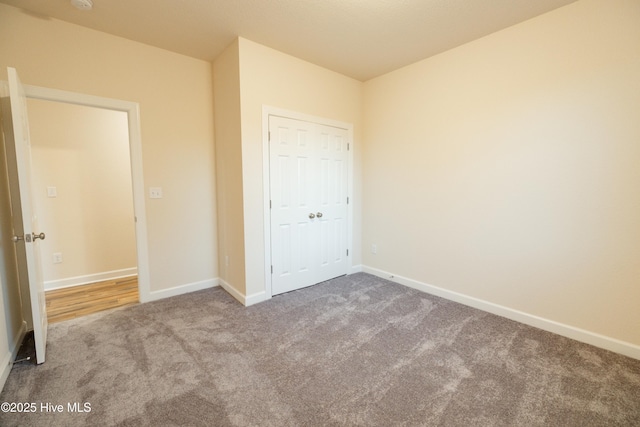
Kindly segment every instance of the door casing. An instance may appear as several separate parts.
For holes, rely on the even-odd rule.
[[[141,303],[150,301],[150,280],[146,212],[145,207],[143,171],[142,164],[142,143],[141,139],[139,105],[134,102],[112,99],[54,89],[28,85],[24,85],[27,98],[52,101],[120,111],[127,113],[132,181],[133,191],[138,277],[139,298]]]

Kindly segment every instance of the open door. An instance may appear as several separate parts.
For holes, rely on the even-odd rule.
[[[36,361],[39,365],[45,361],[47,330],[46,304],[41,267],[39,241],[45,238],[45,234],[38,229],[38,220],[32,205],[31,188],[31,153],[25,91],[14,68],[8,68],[10,118],[5,116],[4,127],[11,195],[11,201],[14,230],[14,240],[18,257],[26,260],[25,265],[18,265],[20,281],[28,281],[29,296],[22,294],[22,298],[29,298],[31,307],[36,355]]]

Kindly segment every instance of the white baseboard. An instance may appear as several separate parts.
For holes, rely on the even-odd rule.
[[[102,281],[118,279],[119,278],[137,275],[137,270],[136,266],[131,268],[128,268],[79,276],[49,281],[45,281],[44,284],[45,291],[64,288]]]
[[[353,274],[358,273],[363,271],[363,267],[360,263],[359,265],[356,265],[352,266],[350,272],[347,274]]]
[[[268,295],[266,291],[261,291],[250,295],[246,295],[242,293],[236,289],[231,285],[225,281],[221,279],[219,279],[220,286],[238,301],[246,307],[266,301],[272,298]],[[352,266],[348,273],[348,274],[352,274],[362,272],[363,265],[355,265],[357,266]]]
[[[261,291],[261,292],[256,293],[246,296],[244,305],[247,307],[267,300],[272,298],[271,297],[270,295],[269,297],[265,291]]]
[[[475,308],[563,336],[636,359],[640,359],[640,346],[579,328],[537,316],[504,306],[456,292],[400,276],[374,268],[363,266],[362,271],[394,282],[412,288]]]
[[[211,279],[195,282],[177,286],[171,288],[149,292],[148,296],[142,301],[142,295],[141,298],[141,302],[147,302],[163,299],[188,293],[206,289],[215,287],[220,284],[218,278]]]
[[[12,344],[12,346],[2,359],[1,364],[2,368],[0,372],[0,392],[3,390],[4,386],[13,366],[13,362],[15,359],[19,350],[21,344],[27,331],[27,324],[23,321],[20,329]]]
[[[271,298],[267,294],[265,290],[248,296],[239,291],[234,287],[230,284],[222,279],[219,279],[220,286],[234,298],[239,302],[246,307],[262,302]]]
[[[234,298],[242,304],[244,305],[245,303],[245,296],[231,285],[227,282],[222,279],[219,279],[219,283],[222,288]]]

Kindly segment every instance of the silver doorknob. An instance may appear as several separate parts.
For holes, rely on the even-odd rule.
[[[12,237],[12,241],[15,242],[17,242],[21,240],[24,240],[24,237],[22,236],[18,236],[16,235]]]
[[[309,216],[310,220],[311,219],[315,218],[315,214],[314,213],[310,213]]]
[[[320,212],[319,212],[315,215],[319,218],[322,218],[323,216],[324,215]]]
[[[34,233],[32,233],[33,238],[33,242],[34,241],[38,239],[44,240],[45,238],[45,234],[46,233],[42,232],[38,234]]]

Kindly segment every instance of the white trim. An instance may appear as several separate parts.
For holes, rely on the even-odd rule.
[[[142,148],[142,140],[140,128],[140,117],[139,104],[134,102],[113,99],[66,91],[29,85],[24,85],[26,96],[30,98],[81,105],[126,112],[128,119],[129,140],[135,221],[139,297],[141,302],[151,301],[149,261],[145,199]]]
[[[363,272],[363,266],[360,264],[351,267],[351,272],[348,274],[353,274],[361,272]]]
[[[3,390],[4,386],[13,366],[13,362],[15,359],[20,348],[20,346],[24,338],[27,331],[27,324],[24,320],[20,329],[11,347],[0,362],[2,367],[2,371],[0,373],[0,392]]]
[[[263,105],[262,110],[262,136],[263,146],[262,150],[263,154],[263,217],[264,243],[264,263],[265,291],[268,296],[272,297],[271,246],[271,231],[270,198],[270,156],[269,133],[269,120],[268,120],[270,108]]]
[[[71,277],[62,279],[48,281],[44,282],[45,291],[83,285],[102,281],[113,280],[137,275],[137,270],[136,266],[131,268],[123,269],[97,273],[87,275]]]
[[[249,306],[263,302],[272,298],[271,296],[266,293],[266,291],[262,291],[247,296],[245,297],[245,301],[244,303],[245,307],[249,307]]]
[[[354,133],[353,124],[284,109],[263,104],[262,109],[263,171],[263,198],[264,249],[265,267],[265,285],[264,296],[261,291],[246,298],[260,302],[272,298],[271,248],[270,195],[270,163],[269,134],[269,116],[271,115],[335,127],[347,130],[348,134],[348,143],[350,147],[348,153],[347,176],[347,196],[349,200],[347,207],[347,248],[349,252],[345,273],[349,275],[352,268],[354,248],[353,241],[354,216],[353,212],[354,200],[353,194],[354,144]]]
[[[244,294],[235,289],[234,287],[227,282],[222,279],[219,279],[219,285],[228,293],[235,299],[243,305],[245,305],[245,298]]]
[[[211,279],[180,285],[170,288],[150,292],[148,298],[147,302],[153,301],[185,294],[210,288],[217,287],[220,283],[218,278]]]
[[[271,298],[265,291],[258,292],[251,295],[247,296],[240,292],[227,282],[222,279],[219,279],[219,283],[221,287],[235,299],[239,302],[246,307],[265,301]]]
[[[640,360],[640,346],[569,325],[537,316],[514,309],[460,293],[424,283],[374,268],[363,266],[363,272],[371,274],[420,291],[434,295],[494,314],[556,334]]]

